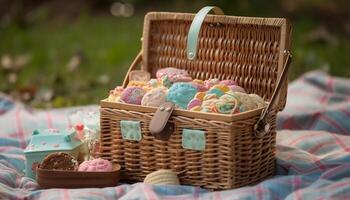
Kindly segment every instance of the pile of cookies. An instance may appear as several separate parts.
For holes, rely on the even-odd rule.
[[[149,73],[144,71],[131,71],[129,78],[129,82],[126,88],[121,87],[119,86],[109,92],[108,101],[115,102],[157,107],[167,101],[173,102],[177,108],[194,111],[214,113],[229,114],[239,113],[266,106],[266,102],[257,94],[247,94],[244,89],[231,80],[224,80],[212,79],[204,80],[192,79],[186,70],[174,68],[164,68],[157,71],[156,75],[156,79],[150,79]]]
[[[54,153],[48,154],[43,160],[40,165],[39,164],[40,169],[52,170],[71,171],[93,172],[109,172],[113,170],[112,164],[110,161],[99,158],[86,161],[85,161],[80,164],[78,162],[74,157],[67,153],[63,152],[56,152]]]

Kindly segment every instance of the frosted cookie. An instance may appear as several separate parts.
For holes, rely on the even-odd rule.
[[[241,87],[237,85],[229,85],[231,86],[227,86],[231,89],[231,91],[235,92],[239,92],[246,93],[246,91]]]
[[[204,82],[207,88],[210,88],[215,85],[219,84],[219,80],[217,79],[209,79],[205,81]]]
[[[135,104],[140,105],[143,97],[145,93],[144,89],[140,87],[128,87],[126,88],[125,88],[121,95],[121,100],[122,100],[126,103],[131,104]]]
[[[114,88],[116,89],[110,90],[110,92],[108,97],[108,101],[113,102],[121,102],[120,97],[120,96],[123,91],[123,87],[117,86],[119,87]]]
[[[55,170],[59,170],[76,171],[78,168],[78,162],[74,157],[67,153],[61,152],[55,152],[57,153],[52,153],[46,156],[41,163],[40,166],[41,169]]]
[[[166,101],[166,90],[163,88],[154,88],[146,93],[143,97],[141,103],[141,105],[148,106],[152,106],[157,107],[162,104]]]
[[[158,78],[162,78],[164,76],[168,76],[168,77],[171,82],[175,82],[179,79],[184,78],[191,78],[186,70],[175,68],[171,68],[171,67],[169,68],[164,68],[157,71],[156,76]]]
[[[239,110],[240,108],[240,112],[242,112],[250,110],[257,108],[257,105],[253,99],[254,98],[251,98],[248,94],[239,92],[234,92],[235,98],[236,96],[240,104]]]
[[[189,103],[188,102],[187,109],[190,110],[194,107],[199,106],[201,106],[202,102],[200,99],[197,99],[196,98],[192,99]]]
[[[183,109],[186,109],[188,104],[193,98],[197,92],[197,90],[192,84],[188,83],[174,83],[170,88],[167,95],[167,100],[172,102],[178,106]]]
[[[85,161],[79,165],[78,171],[95,172],[108,172],[113,170],[112,164],[110,161],[99,158],[91,160],[88,161]]]
[[[209,89],[205,83],[204,82],[204,81],[196,79],[192,81],[193,86],[196,87],[199,92],[204,92],[208,90]]]
[[[159,77],[161,87],[171,88],[170,87],[172,86],[173,82],[171,81],[170,80],[168,76],[166,75],[164,76],[160,78]]]
[[[263,98],[256,94],[249,94],[249,98],[250,97],[253,99],[257,106],[257,108],[265,107],[266,106],[266,102],[262,99]]]
[[[231,80],[223,80],[219,82],[221,83],[219,84],[228,86],[233,85],[237,85],[235,81]]]
[[[139,81],[131,81],[129,82],[127,87],[144,87],[148,86],[148,83],[147,82]]]

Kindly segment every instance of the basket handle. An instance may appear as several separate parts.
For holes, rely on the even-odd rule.
[[[211,11],[212,11],[217,15],[222,15],[224,14],[220,7],[213,6],[206,6],[201,9],[195,16],[192,22],[188,33],[187,42],[187,58],[190,60],[194,60],[196,57],[197,53],[197,49],[198,39],[201,27],[202,24],[207,14]]]
[[[291,57],[292,57],[289,51],[286,50],[283,52],[286,57],[286,60],[282,69],[281,75],[279,77],[277,81],[277,85],[275,88],[270,101],[267,106],[263,111],[257,122],[254,126],[254,133],[256,137],[261,138],[270,130],[270,124],[266,122],[266,117],[270,114],[271,110],[277,99],[278,95],[279,94],[283,84],[287,77],[287,73],[291,62]]]
[[[124,79],[123,83],[122,87],[123,86],[124,89],[127,85],[129,81],[129,76],[130,72],[134,70],[138,65],[141,62],[142,58],[142,51],[140,51],[137,56],[136,56],[134,60],[130,66]]]

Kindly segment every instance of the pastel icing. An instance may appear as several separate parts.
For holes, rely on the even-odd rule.
[[[170,80],[168,76],[166,75],[164,76],[163,76],[160,78],[161,86],[168,88],[170,88],[172,86],[173,82],[171,81]]]
[[[235,81],[231,80],[223,80],[219,82],[221,83],[220,84],[228,86],[233,85],[237,85],[237,83]]]
[[[167,100],[172,102],[178,106],[183,109],[186,109],[188,104],[193,98],[197,92],[197,90],[191,83],[187,83],[179,82],[181,83],[176,83],[171,86],[168,92],[167,96]]]
[[[193,97],[196,99],[200,99],[199,100],[203,101],[204,98],[206,94],[205,92],[200,92],[196,93],[197,94]]]
[[[99,158],[91,160],[88,161],[85,161],[79,165],[78,171],[95,172],[108,172],[113,170],[112,164],[110,161]]]
[[[162,104],[166,101],[166,90],[163,88],[154,88],[146,93],[143,97],[141,103],[141,105],[148,106],[152,106],[157,107]]]
[[[189,103],[188,102],[187,109],[190,110],[194,107],[199,106],[201,106],[202,102],[200,99],[197,99],[196,98],[192,99]]]
[[[199,92],[204,92],[208,90],[209,88],[208,89],[207,85],[205,85],[203,81],[193,81],[192,83],[194,87],[196,87]]]
[[[112,90],[111,89],[108,97],[108,101],[113,102],[123,102],[120,100],[120,96],[124,89],[122,89],[124,88],[119,86],[117,87],[116,88]]]
[[[205,81],[204,80],[205,85],[209,88],[210,88],[215,85],[218,84],[219,84],[219,80],[217,79],[209,79]]]
[[[224,92],[217,88],[213,88],[211,89],[206,93],[209,94],[214,94],[218,97],[219,97],[225,94]]]
[[[235,92],[239,92],[246,93],[246,91],[241,87],[237,85],[229,85],[231,86],[227,86],[231,89],[231,91]]]
[[[170,67],[168,68],[164,68],[157,71],[156,76],[158,78],[162,78],[164,76],[168,76],[169,80],[172,82],[176,82],[176,80],[184,77],[188,77],[191,78],[186,70],[180,69]]]
[[[121,101],[122,99],[125,103],[134,104],[140,105],[143,97],[145,93],[144,89],[140,87],[134,86],[130,87],[125,88],[121,95]]]
[[[255,102],[258,108],[260,108],[266,106],[266,103],[263,99],[263,98],[256,94],[249,94],[249,97],[253,98],[253,99]]]

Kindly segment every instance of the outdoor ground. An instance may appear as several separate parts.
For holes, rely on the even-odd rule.
[[[0,91],[11,94],[15,97],[37,107],[58,107],[96,103],[106,96],[110,89],[121,83],[129,65],[141,47],[140,39],[142,36],[143,16],[149,9],[144,8],[137,12],[131,17],[116,17],[109,14],[94,14],[82,12],[78,17],[61,19],[48,19],[37,13],[29,25],[24,25],[16,23],[9,23],[0,27],[0,56],[1,60],[0,77]],[[292,16],[293,32],[293,62],[289,77],[291,81],[306,71],[314,69],[321,69],[328,70],[334,75],[346,77],[350,77],[350,61],[349,57],[350,47],[349,34],[339,25],[333,26],[331,21],[306,16]],[[253,13],[249,12],[245,15],[256,16],[281,16],[273,12],[269,15],[264,12]],[[168,7],[152,9],[161,11],[172,10]],[[230,14],[229,10],[223,6],[223,10]],[[181,7],[175,9],[181,12]],[[191,12],[197,12],[197,8]],[[242,12],[237,14],[246,14]]]

